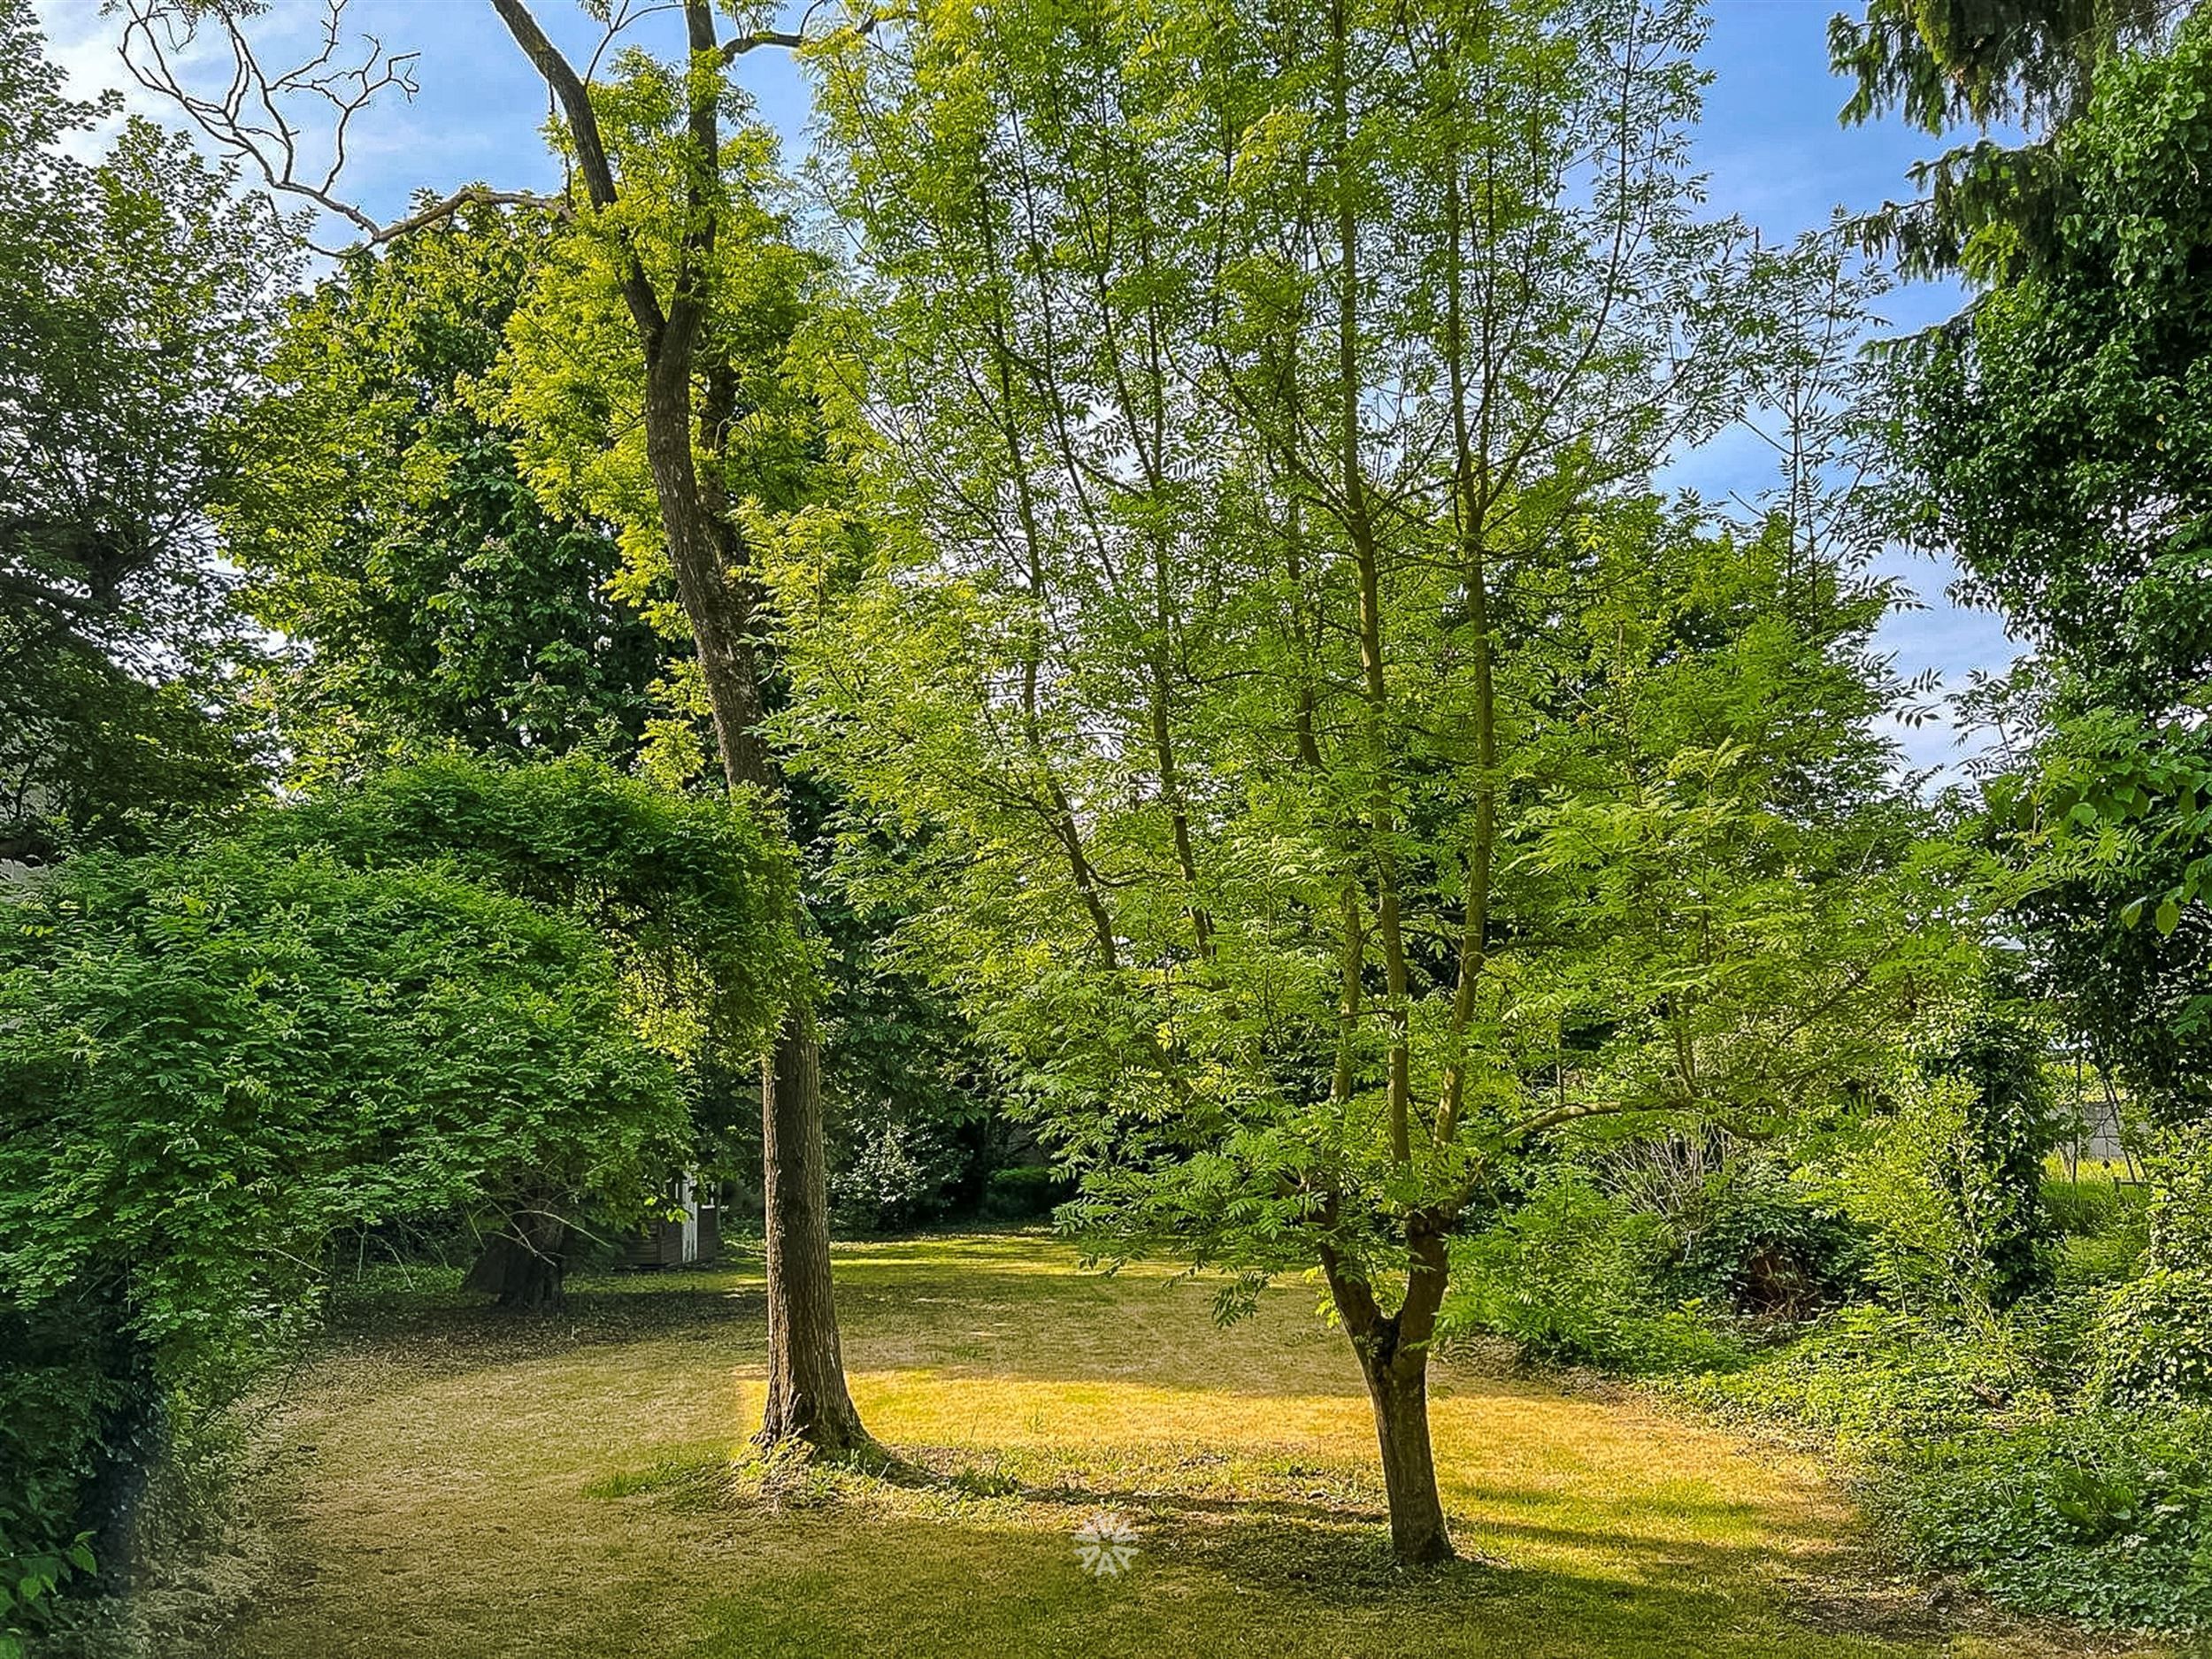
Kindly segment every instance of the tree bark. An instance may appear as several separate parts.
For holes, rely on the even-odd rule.
[[[1362,1362],[1376,1422],[1390,1517],[1393,1548],[1399,1560],[1409,1564],[1429,1564],[1453,1559],[1455,1554],[1440,1501],[1432,1448],[1425,1383],[1426,1353],[1422,1351],[1379,1363],[1363,1353]]]
[[[715,476],[700,472],[695,449],[695,384],[703,375],[712,388],[717,365],[699,359],[710,306],[720,200],[719,77],[698,73],[703,65],[727,63],[710,0],[680,0],[692,67],[685,127],[692,160],[685,188],[686,228],[665,303],[642,261],[627,242],[620,242],[620,290],[635,325],[647,370],[642,410],[649,462],[680,602],[689,623],[726,780],[732,787],[780,788],[780,770],[758,729],[763,710],[755,641],[754,580]],[[840,1451],[867,1441],[843,1379],[832,1287],[818,1053],[810,1014],[802,1002],[791,1011],[763,1078],[772,1396],[763,1439],[800,1438],[821,1450]],[[583,79],[538,26],[526,0],[491,0],[494,8],[560,104],[588,199],[601,211],[618,205],[623,195]]]
[[[1429,1426],[1426,1380],[1429,1346],[1445,1286],[1448,1262],[1444,1237],[1428,1214],[1409,1217],[1409,1270],[1405,1299],[1394,1313],[1384,1314],[1362,1269],[1343,1260],[1331,1243],[1323,1242],[1318,1252],[1332,1296],[1363,1369],[1376,1423],[1389,1511],[1394,1552],[1405,1565],[1428,1565],[1455,1558],[1455,1554],[1438,1489]]]
[[[794,1010],[763,1073],[763,1132],[769,1343],[768,1392],[760,1442],[799,1439],[820,1450],[843,1452],[870,1444],[845,1382],[831,1276],[824,1139],[818,1100],[818,1051],[810,1013],[803,1007]]]

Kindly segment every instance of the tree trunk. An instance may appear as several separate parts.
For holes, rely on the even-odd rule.
[[[833,1285],[818,1045],[810,1011],[802,1003],[789,1012],[763,1076],[764,1184],[770,1376],[769,1400],[760,1436],[763,1442],[796,1438],[823,1451],[840,1453],[869,1442],[844,1381]],[[647,389],[648,444],[679,595],[691,627],[726,780],[732,788],[780,789],[781,772],[757,728],[763,712],[753,645],[753,595],[725,514],[714,511],[716,491],[698,471],[691,447],[689,382],[655,363]]]
[[[753,639],[755,580],[715,473],[701,474],[695,452],[695,383],[703,373],[710,392],[705,440],[711,448],[727,441],[730,381],[726,362],[700,360],[710,303],[720,197],[719,78],[695,73],[703,62],[724,62],[710,0],[681,0],[692,65],[687,104],[686,226],[665,302],[632,243],[617,241],[621,293],[634,319],[646,368],[642,413],[648,458],[679,599],[688,621],[727,782],[777,791],[780,770],[758,728],[763,710]],[[832,1288],[818,1066],[811,1016],[803,1004],[792,1010],[763,1080],[771,1388],[764,1439],[797,1436],[825,1450],[866,1442],[843,1381]],[[585,81],[538,26],[524,0],[493,0],[494,8],[561,106],[584,189],[595,210],[614,209],[624,200]]]
[[[1362,1270],[1325,1240],[1318,1255],[1337,1310],[1360,1363],[1374,1413],[1388,1502],[1394,1551],[1403,1564],[1430,1564],[1453,1559],[1455,1554],[1440,1502],[1430,1437],[1426,1382],[1428,1348],[1448,1271],[1444,1237],[1431,1216],[1416,1216],[1408,1224],[1410,1265],[1405,1298],[1395,1313],[1384,1314]]]
[[[818,1049],[810,1014],[802,1007],[791,1014],[763,1074],[763,1133],[769,1346],[768,1395],[759,1440],[764,1443],[796,1438],[823,1451],[843,1452],[870,1444],[845,1383],[832,1288],[825,1151],[818,1094]]]
[[[1426,1354],[1425,1350],[1378,1363],[1361,1355],[1375,1418],[1389,1509],[1393,1548],[1401,1562],[1409,1564],[1429,1564],[1453,1559],[1455,1553],[1442,1509],[1432,1450],[1425,1380]]]
[[[565,1219],[544,1206],[513,1217],[508,1228],[492,1235],[463,1281],[463,1290],[493,1295],[500,1307],[518,1310],[551,1310],[565,1305],[565,1256],[569,1229]]]

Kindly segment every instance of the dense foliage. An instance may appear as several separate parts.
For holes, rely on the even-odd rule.
[[[219,846],[198,853],[76,857],[0,913],[0,1324],[21,1337],[4,1375],[0,1579],[14,1590],[102,1520],[115,1484],[159,1447],[165,1414],[205,1409],[300,1330],[315,1308],[324,1243],[333,1229],[467,1206],[521,1170],[637,1208],[680,1150],[686,1114],[672,1068],[624,1021],[616,965],[597,938],[572,920],[441,872],[349,870],[318,854]]]
[[[2159,48],[2101,58],[2045,147],[2066,198],[2030,259],[1999,267],[1966,316],[1901,354],[1891,442],[1902,524],[1918,541],[1956,557],[1977,594],[2004,610],[2038,649],[2038,660],[1989,700],[2013,722],[1986,795],[1993,898],[2028,947],[2032,974],[2077,1040],[2127,1093],[2169,1215],[2186,1215],[2203,1178],[2208,1001],[2205,881],[2212,867],[2212,786],[2200,714],[2212,663],[2205,598],[2202,384],[2212,353],[2200,274],[2212,233],[2196,165],[2212,119],[2212,14],[2193,12]],[[2099,1392],[2119,1398],[2204,1397],[2208,1298],[2201,1234],[2179,1248],[2172,1225],[2153,1233],[2142,1280],[2112,1293]]]
[[[1691,161],[1705,25],[1696,0],[964,1],[909,13],[810,8],[799,34],[726,35],[720,0],[584,9],[611,33],[580,67],[516,0],[492,8],[547,88],[562,189],[430,200],[289,297],[295,227],[145,122],[78,159],[117,106],[64,100],[20,0],[0,0],[0,1657],[69,1586],[122,1559],[138,1483],[314,1321],[333,1237],[429,1217],[483,1230],[518,1263],[502,1300],[551,1301],[576,1227],[635,1225],[672,1172],[759,1172],[767,1239],[767,1439],[865,1449],[838,1349],[828,1238],[974,1211],[1221,1273],[1224,1320],[1283,1273],[1316,1276],[1368,1385],[1398,1556],[1451,1555],[1426,1420],[1430,1356],[1480,1340],[1633,1376],[1856,1462],[1902,1555],[2029,1611],[2179,1631],[2212,1615],[2212,8],[2148,0],[1870,0],[1828,36],[1857,119],[1978,127],[1855,240],[1974,287],[1953,323],[1863,360],[1880,282],[1830,234],[1778,249],[1709,209]],[[1947,557],[2033,653],[1959,705],[2001,728],[1965,786],[1928,803],[1885,732],[1916,703],[1874,642],[1901,587],[1874,572],[1887,540]],[[237,53],[232,93],[184,107],[279,189],[303,190],[284,109],[370,94],[374,67],[269,87],[254,5],[133,0],[138,24]],[[819,221],[809,224],[731,65],[795,40],[818,102]],[[2067,1071],[2119,1121],[2125,1181],[2053,1179]],[[1732,434],[1780,454],[1775,487],[1718,504],[1671,487],[1684,457]]]
[[[617,958],[641,1029],[677,1054],[707,1044],[741,1057],[757,1055],[806,965],[803,947],[791,929],[796,863],[769,813],[742,798],[677,795],[582,755],[536,764],[503,764],[451,756],[377,772],[360,785],[318,792],[282,810],[251,816],[227,833],[280,857],[289,849],[311,849],[364,870],[429,865],[574,918],[595,931]]]
[[[620,757],[638,741],[671,644],[607,590],[621,563],[613,529],[591,518],[550,515],[519,472],[513,430],[480,411],[478,388],[503,359],[506,324],[557,234],[540,216],[480,209],[406,239],[382,254],[357,254],[291,308],[263,372],[266,384],[242,420],[242,472],[221,504],[227,549],[250,577],[243,603],[291,646],[270,677],[296,773],[312,778],[452,741],[474,751],[545,756],[583,745]]]
[[[278,856],[304,847],[370,870],[414,864],[458,871],[473,881],[576,918],[599,936],[621,968],[625,1012],[641,1038],[685,1067],[694,1106],[693,1133],[681,1166],[719,1180],[758,1164],[757,1061],[794,990],[812,979],[805,943],[793,933],[796,864],[764,804],[749,797],[678,795],[580,754],[535,764],[488,763],[457,756],[380,772],[362,786],[326,791],[241,826],[248,841]],[[470,1283],[514,1307],[542,1307],[560,1301],[572,1227],[590,1194],[548,1170],[530,1169],[491,1195],[497,1218]]]
[[[2124,49],[2154,46],[2184,8],[2169,0],[1866,0],[1863,17],[1835,16],[1830,27],[1831,65],[1856,83],[1842,118],[1854,124],[1892,111],[1930,134],[1944,138],[1962,124],[1980,128],[1978,136],[1911,169],[1923,195],[1911,204],[1888,204],[1860,223],[1862,234],[1893,251],[1908,275],[1962,271],[1983,277],[2036,260],[2074,204],[2068,167],[2054,151],[2053,136],[2083,110],[2101,65]],[[1992,135],[2001,126],[2025,129],[2008,142]]]
[[[69,840],[142,844],[165,819],[238,797],[259,771],[266,735],[226,688],[250,647],[223,602],[223,581],[205,513],[235,467],[227,435],[234,403],[264,347],[292,257],[262,204],[237,200],[234,173],[208,167],[184,142],[134,119],[97,165],[75,158],[88,132],[116,108],[69,103],[40,52],[28,0],[0,3],[0,858],[47,858]]]

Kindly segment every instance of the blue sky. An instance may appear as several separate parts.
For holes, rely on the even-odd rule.
[[[1715,208],[1741,216],[1777,242],[1827,223],[1837,208],[1860,211],[1907,193],[1906,168],[1934,142],[1892,120],[1846,131],[1835,119],[1847,90],[1826,68],[1825,30],[1837,0],[1711,0],[1706,63],[1714,74],[1696,143]],[[393,50],[420,49],[419,97],[377,109],[357,128],[349,173],[355,197],[378,216],[396,215],[417,188],[444,189],[477,179],[520,188],[549,184],[554,177],[534,129],[516,112],[544,109],[544,91],[483,0],[351,0],[349,27],[373,32]],[[1881,639],[1907,674],[1934,665],[1955,684],[1973,667],[2002,667],[2015,653],[1995,617],[1952,606],[1944,595],[1950,572],[1917,558],[1895,563],[1928,608],[1892,615]],[[100,0],[37,0],[56,57],[68,66],[77,95],[129,84],[117,55],[118,19],[103,16]],[[761,51],[741,60],[740,74],[795,157],[803,152],[808,100],[795,73],[780,55]],[[1952,313],[1960,297],[1947,284],[1897,288],[1882,308],[1892,329],[1909,330]],[[561,43],[588,51],[597,35],[571,0],[540,0],[536,13]],[[1763,464],[1717,453],[1691,472],[1709,491],[1759,485]],[[1946,765],[1960,755],[1949,728],[1939,724],[1901,734],[1910,764]],[[269,19],[293,48],[304,47],[321,11],[317,0],[275,0]],[[672,37],[677,19],[664,13],[644,23],[641,38]],[[134,107],[164,113],[133,88]]]

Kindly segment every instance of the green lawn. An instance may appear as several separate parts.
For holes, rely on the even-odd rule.
[[[1148,1268],[1102,1279],[1046,1238],[1001,1234],[843,1247],[838,1263],[848,1360],[864,1417],[902,1462],[873,1475],[733,1459],[758,1414],[764,1324],[757,1272],[743,1270],[588,1281],[560,1320],[518,1323],[434,1297],[402,1298],[349,1328],[290,1392],[276,1419],[263,1505],[276,1530],[267,1587],[234,1637],[235,1659],[548,1659],[554,1655],[735,1659],[740,1655],[2032,1655],[2084,1653],[2082,1637],[1937,1617],[1913,1587],[1885,1585],[1855,1542],[1850,1512],[1812,1467],[1621,1400],[1447,1366],[1439,1379],[1435,1435],[1463,1563],[1436,1572],[1399,1573],[1386,1554],[1368,1410],[1350,1356],[1303,1286],[1272,1292],[1258,1318],[1217,1332],[1208,1287]],[[1081,1571],[1072,1533],[1101,1510],[1125,1517],[1138,1540],[1130,1571],[1101,1579]]]

